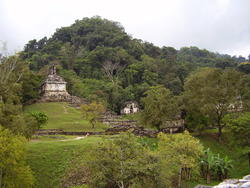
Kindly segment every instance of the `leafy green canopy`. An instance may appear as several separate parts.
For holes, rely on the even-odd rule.
[[[18,136],[17,136],[12,133],[7,129],[4,129],[1,125],[0,128],[0,181],[0,188],[29,188],[33,187],[34,183],[34,179],[33,174],[30,168],[25,163],[25,145],[26,141],[24,137]]]
[[[174,97],[169,90],[162,86],[155,86],[150,88],[146,93],[145,91],[146,97],[142,98],[142,101],[144,105],[144,109],[141,114],[141,119],[143,123],[144,124],[154,126],[158,129],[162,128],[162,125],[168,120],[173,120],[176,116],[178,112],[178,109],[176,101]]]
[[[191,179],[191,174],[198,175],[199,165],[199,160],[203,153],[203,147],[200,143],[199,140],[193,137],[186,131],[182,134],[167,135],[162,133],[158,135],[159,140],[158,147],[158,152],[161,159],[160,164],[161,178],[166,180],[170,182],[175,182],[176,184],[176,179],[179,179],[178,183],[180,186],[182,179]]]
[[[217,128],[218,128],[218,135],[220,139],[220,135],[221,137],[223,126],[224,128],[226,124],[222,121],[225,115],[230,113],[241,109],[242,101],[244,105],[243,97],[244,85],[241,81],[243,77],[243,74],[235,70],[231,69],[226,69],[224,70],[216,68],[204,68],[200,70],[189,76],[185,83],[185,91],[183,96],[184,98],[183,102],[184,102],[186,110],[194,114],[199,114],[203,116],[207,120],[209,120],[209,124]]]
[[[37,125],[35,119],[28,115],[24,115],[22,112],[22,103],[26,102],[37,97],[39,88],[39,77],[29,70],[28,66],[24,62],[20,60],[19,56],[15,56],[5,57],[0,57],[0,124],[6,128],[10,129],[13,133],[22,135],[28,138],[32,137],[31,136],[37,128]]]
[[[94,128],[98,121],[98,120],[105,111],[105,110],[104,106],[100,103],[93,102],[89,104],[85,104],[81,106],[81,110],[83,115],[83,118],[87,119],[91,124],[92,126],[92,128]]]
[[[33,112],[30,113],[32,117],[34,117],[37,122],[37,129],[39,129],[44,125],[46,124],[48,120],[48,116],[43,112],[35,112],[37,111]]]
[[[199,160],[203,152],[203,148],[199,142],[199,141],[194,138],[186,132],[184,134],[170,135],[160,134],[158,138],[159,139],[158,144],[160,146],[152,150],[141,142],[141,139],[130,133],[126,133],[104,140],[95,148],[91,152],[90,156],[83,164],[85,168],[89,169],[90,175],[87,182],[90,187],[103,187],[126,188],[157,187],[161,188],[166,187],[176,187],[176,180],[178,176],[179,169],[183,169],[182,180],[186,177],[184,173],[187,169],[191,172],[196,172],[199,165]]]
[[[137,138],[132,134],[123,134],[111,140],[106,140],[100,143],[96,149],[93,152],[91,159],[86,164],[91,172],[90,187],[120,187],[118,188],[127,187],[158,187],[157,176],[158,178],[157,167],[157,158],[153,155],[137,141]]]
[[[29,41],[21,54],[22,59],[28,62],[32,70],[39,71],[44,74],[47,67],[50,63],[55,63],[60,70],[59,73],[69,82],[68,89],[71,94],[87,98],[95,101],[100,100],[108,105],[109,109],[119,112],[123,102],[130,100],[135,100],[139,102],[148,88],[157,85],[163,85],[176,95],[179,95],[184,89],[184,80],[190,73],[198,67],[204,67],[204,66],[224,68],[229,67],[236,67],[236,64],[242,60],[226,55],[217,54],[195,47],[184,47],[179,50],[165,46],[160,48],[148,42],[133,38],[127,34],[121,24],[116,22],[105,19],[96,16],[91,18],[84,18],[81,20],[77,20],[71,26],[59,28],[50,39],[44,38],[37,41],[36,39]],[[25,89],[25,99],[36,97],[35,93],[31,93],[26,84]],[[27,83],[30,87],[34,87],[38,81],[35,79]],[[93,87],[93,83],[97,83],[97,87]],[[103,87],[99,87],[100,83]]]
[[[230,131],[232,134],[233,142],[237,147],[237,148],[241,150],[241,154],[243,155],[247,154],[248,156],[249,168],[250,166],[250,113],[248,112],[246,112],[242,114],[233,114],[227,115],[224,119],[229,126],[228,126]]]
[[[209,148],[204,151],[204,155],[201,160],[201,173],[204,178],[206,178],[207,184],[210,184],[211,182],[211,178],[214,178],[214,180],[216,176],[219,181],[228,178],[229,172],[233,167],[232,163],[233,161],[226,156],[223,158],[218,154],[213,154],[215,153],[211,152]]]

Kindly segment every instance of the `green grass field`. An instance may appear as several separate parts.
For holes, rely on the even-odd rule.
[[[80,158],[83,160],[88,156],[90,150],[94,148],[99,142],[104,137],[110,138],[111,136],[90,136],[81,140],[71,140],[62,142],[61,139],[71,139],[75,137],[69,136],[59,136],[58,137],[44,136],[40,137],[38,140],[32,141],[28,143],[27,162],[31,167],[35,174],[37,181],[36,188],[60,188],[63,178],[68,170],[74,168],[74,165],[76,165]],[[238,151],[231,147],[226,143],[218,143],[214,136],[216,136],[212,133],[207,133],[200,136],[197,136],[206,149],[208,147],[215,153],[220,153],[221,157],[227,155],[234,161],[233,163],[234,167],[230,175],[231,178],[240,178],[250,173],[247,157],[243,157],[239,155]],[[205,180],[201,179],[194,182],[189,182],[185,184],[186,188],[191,188],[198,184],[206,184]],[[211,185],[215,185],[219,181],[213,180]],[[227,134],[224,134],[224,138],[228,136]]]
[[[47,114],[49,119],[47,124],[42,128],[44,129],[61,129],[67,131],[101,131],[106,130],[107,126],[101,123],[100,123],[93,129],[90,123],[82,118],[81,111],[71,106],[67,103],[52,102],[50,103],[37,103],[27,106],[25,106],[24,111],[27,113],[33,111],[38,111],[43,112]]]
[[[36,188],[60,188],[64,177],[68,170],[73,168],[79,161],[79,159],[84,160],[88,155],[90,150],[96,146],[102,137],[113,137],[111,136],[90,136],[81,140],[71,140],[75,138],[75,136],[53,135],[49,136],[35,136],[32,141],[29,142],[27,146],[27,162],[31,167],[34,172],[36,179]],[[102,124],[97,125],[95,129],[92,129],[90,123],[82,118],[80,110],[70,106],[66,103],[38,103],[25,107],[25,113],[33,111],[38,111],[45,112],[49,118],[47,125],[42,128],[47,129],[61,129],[67,131],[104,131],[107,126]],[[236,178],[240,178],[250,173],[248,165],[248,160],[246,156],[241,156],[236,147],[231,147],[229,143],[230,139],[230,135],[224,130],[222,143],[218,143],[216,139],[215,130],[210,130],[202,135],[193,134],[201,141],[205,148],[210,148],[214,153],[218,153],[222,156],[227,156],[234,161],[233,162],[234,167],[229,177]],[[193,187],[198,184],[205,184],[205,180],[201,179],[194,182],[188,182],[185,186],[189,188]],[[219,182],[215,180],[211,182],[213,186]],[[124,119],[131,119],[131,117],[124,117]],[[149,143],[152,139],[148,139]]]
[[[248,158],[245,154],[245,156],[242,156],[240,153],[240,149],[235,146],[232,146],[229,144],[230,136],[227,132],[224,132],[223,138],[224,138],[221,143],[217,142],[216,137],[216,135],[211,133],[208,133],[198,137],[206,149],[207,148],[209,147],[214,153],[218,153],[222,156],[224,157],[227,156],[231,159],[233,160],[233,169],[230,174],[231,177],[237,178],[241,178],[247,174],[249,174],[250,173],[250,169],[248,163]]]
[[[57,188],[61,187],[62,180],[64,176],[67,169],[71,168],[77,158],[82,154],[82,157],[86,156],[93,146],[97,144],[101,139],[101,137],[95,136],[91,136],[81,140],[77,140],[61,141],[57,140],[51,141],[46,141],[42,140],[38,141],[29,141],[27,148],[27,162],[30,166],[34,173],[36,179],[36,183],[35,188]]]

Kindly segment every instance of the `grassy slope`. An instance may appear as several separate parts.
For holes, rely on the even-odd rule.
[[[86,155],[93,145],[96,145],[101,139],[101,137],[95,136],[91,136],[81,140],[65,141],[38,141],[32,142],[32,141],[28,143],[27,152],[27,162],[31,167],[35,175],[36,179],[36,183],[35,188],[58,188],[61,182],[66,170],[72,166],[71,162],[76,159],[78,155],[86,153]]]
[[[46,138],[40,138],[40,141],[33,142],[29,142],[28,147],[28,156],[27,161],[30,166],[35,173],[37,180],[36,188],[58,188],[59,185],[64,175],[66,170],[72,167],[72,160],[74,164],[79,155],[84,155],[83,157],[87,156],[88,152],[100,141],[102,136],[89,136],[89,137],[76,141],[67,141],[63,142],[50,139]],[[212,133],[208,133],[201,136],[197,136],[205,147],[209,147],[214,153],[218,153],[222,156],[228,155],[232,159],[234,160],[234,168],[230,175],[231,177],[236,178],[240,178],[245,175],[249,174],[248,162],[246,157],[239,157],[238,151],[237,153],[234,148],[230,148],[226,143],[219,144]],[[205,180],[198,180],[195,182],[189,182],[187,187],[191,188],[198,184],[205,184]],[[218,181],[213,181],[212,183],[213,185],[218,183]],[[61,139],[60,135],[57,139]],[[224,134],[225,138],[228,135]]]
[[[41,140],[34,142],[30,142],[28,145],[28,163],[32,168],[37,178],[37,188],[57,188],[59,185],[66,169],[72,166],[70,162],[76,159],[79,154],[83,152],[88,152],[101,139],[98,137],[92,136],[82,140],[74,141],[68,141],[64,142],[53,140],[56,139],[64,139],[65,136],[60,136],[57,138],[49,138],[45,137],[39,138]],[[40,104],[35,104],[25,107],[25,112],[34,111],[41,111],[46,113],[49,117],[49,123],[43,128],[48,129],[61,129],[69,131],[100,131],[106,128],[104,124],[93,130],[88,121],[82,119],[80,111],[70,106],[66,103],[38,103]],[[248,166],[248,162],[247,157],[241,157],[236,149],[229,146],[227,141],[230,140],[230,136],[224,133],[224,140],[222,143],[218,143],[213,132],[209,132],[200,136],[196,136],[206,148],[209,147],[215,153],[220,153],[221,156],[228,156],[234,160],[234,168],[231,173],[231,177],[238,178],[250,173]],[[199,183],[205,184],[204,180],[191,183],[190,187],[193,187]],[[213,184],[217,183],[215,180]]]
[[[250,173],[250,170],[248,166],[248,160],[247,156],[242,156],[240,153],[240,152],[239,148],[235,147],[233,147],[229,144],[230,136],[227,132],[224,132],[222,141],[221,143],[217,142],[216,137],[216,135],[212,133],[208,133],[198,137],[206,149],[207,148],[209,147],[214,153],[219,153],[222,157],[227,156],[231,159],[233,160],[233,166],[234,166],[232,171],[230,174],[231,177],[236,178],[241,178],[245,175]]]
[[[217,140],[217,136],[214,129],[213,131],[208,131],[208,132],[201,135],[193,135],[197,138],[198,138],[205,148],[210,148],[213,153],[219,153],[221,157],[229,156],[228,157],[233,160],[233,168],[231,171],[229,175],[230,177],[228,178],[241,178],[246,175],[250,173],[250,169],[248,165],[248,160],[247,156],[243,156],[238,152],[240,152],[239,148],[233,147],[229,144],[231,136],[226,132],[223,133],[222,137],[222,141],[220,144]],[[197,184],[201,184],[205,185],[206,183],[205,179],[201,179],[194,182],[190,182],[188,183],[189,187],[193,187],[197,185]],[[221,182],[220,181],[212,179],[211,185],[216,185]]]
[[[44,112],[48,115],[49,119],[48,124],[43,128],[46,129],[62,129],[66,131],[103,131],[106,127],[106,126],[102,124],[98,124],[95,129],[93,129],[88,121],[83,119],[80,110],[70,106],[69,104],[65,103],[60,103],[52,102],[50,103],[38,103],[30,105],[25,107],[25,112],[35,111],[39,111]]]

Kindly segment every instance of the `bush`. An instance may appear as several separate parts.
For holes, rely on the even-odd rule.
[[[12,133],[7,129],[5,129],[0,126],[0,178],[1,182],[0,183],[0,187],[15,188],[30,188],[32,187],[34,183],[34,179],[33,174],[30,168],[30,167],[25,164],[25,145],[26,141],[24,137],[20,136],[17,136]]]

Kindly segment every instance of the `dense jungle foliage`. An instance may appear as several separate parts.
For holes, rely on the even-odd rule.
[[[238,69],[244,72],[249,73],[249,63],[241,64],[241,62],[248,62],[244,57],[233,57],[211,52],[205,49],[200,49],[196,47],[184,47],[178,50],[172,47],[164,46],[160,48],[151,43],[136,39],[126,33],[123,27],[117,22],[110,21],[97,16],[90,18],[85,18],[78,20],[69,27],[63,27],[59,29],[49,38],[45,37],[39,40],[34,39],[28,42],[20,56],[23,61],[28,62],[33,75],[31,80],[25,83],[24,89],[26,89],[23,99],[24,102],[37,97],[38,93],[34,93],[34,89],[38,87],[42,78],[47,74],[46,70],[51,63],[56,64],[59,70],[59,74],[68,82],[68,91],[73,95],[84,97],[91,101],[100,101],[106,104],[109,109],[119,113],[121,107],[125,101],[134,100],[140,102],[141,97],[144,97],[144,92],[148,90],[151,86],[162,85],[171,91],[175,95],[180,95],[184,89],[184,81],[190,73],[200,67],[214,67],[223,69],[230,68]]]
[[[15,143],[17,139],[22,147],[25,143],[24,137],[30,139],[37,129],[41,128],[48,120],[47,115],[41,112],[23,113],[23,106],[34,102],[39,96],[39,90],[42,82],[47,76],[49,65],[56,65],[58,72],[67,82],[67,89],[71,95],[86,98],[94,108],[90,110],[96,112],[100,110],[98,114],[86,114],[84,120],[92,121],[93,130],[98,115],[106,109],[119,113],[124,103],[128,101],[137,101],[142,110],[139,114],[142,126],[153,126],[160,131],[166,122],[175,119],[179,115],[186,120],[185,128],[193,134],[198,134],[205,130],[209,132],[211,128],[216,128],[218,139],[223,144],[222,132],[229,134],[233,146],[239,149],[235,158],[242,156],[247,157],[250,163],[249,137],[250,105],[250,58],[225,55],[194,47],[184,47],[178,50],[169,46],[158,47],[151,43],[136,39],[126,33],[123,27],[119,23],[97,17],[84,18],[67,27],[60,28],[49,38],[45,37],[39,40],[31,40],[25,46],[23,51],[13,56],[7,56],[3,53],[0,54],[0,131],[0,138],[4,140],[2,148],[7,148],[1,157],[3,161],[8,161],[9,147],[18,152],[17,156],[13,155],[13,164],[23,164],[15,167],[27,172],[27,187],[34,185],[34,179],[29,168],[25,165],[23,148],[15,149]],[[232,163],[227,157],[223,158],[209,150],[203,151],[199,143],[197,153],[193,154],[187,150],[188,156],[181,158],[177,156],[186,154],[179,152],[186,141],[180,133],[179,136],[163,135],[159,139],[159,152],[157,156],[147,147],[142,147],[139,143],[135,142],[136,138],[129,139],[117,136],[118,140],[104,144],[102,148],[96,148],[95,152],[100,153],[106,150],[112,151],[105,157],[116,156],[118,160],[117,164],[109,163],[113,168],[132,159],[136,159],[133,163],[137,164],[136,169],[124,165],[124,170],[130,170],[134,173],[141,172],[146,173],[141,177],[135,177],[129,185],[123,186],[127,176],[120,177],[119,173],[113,174],[116,184],[126,187],[145,184],[145,177],[149,176],[153,179],[150,185],[155,185],[155,180],[151,173],[144,170],[144,162],[152,163],[155,168],[159,164],[169,165],[173,157],[168,157],[174,154],[178,157],[175,162],[178,166],[169,174],[163,171],[167,177],[161,176],[169,182],[162,182],[166,185],[178,182],[178,170],[182,169],[187,180],[190,180],[191,167],[198,170],[200,157],[203,156],[202,176],[209,182],[216,177],[220,180],[227,177]],[[0,176],[5,182],[0,183],[0,187],[12,181],[7,178],[14,172],[8,170],[9,163],[0,163]],[[123,145],[130,142],[138,146],[124,149]],[[88,167],[95,172],[101,172],[95,165]],[[116,154],[118,150],[127,157],[121,159]],[[111,184],[98,179],[93,184],[101,182],[108,186]],[[89,112],[89,106],[81,106],[83,111]],[[11,186],[17,188],[22,187],[21,183]],[[190,157],[194,157],[186,161],[181,159]],[[186,133],[192,142],[193,137]],[[210,168],[212,162],[217,164]],[[158,173],[162,171],[155,171],[153,175]],[[139,161],[144,157],[146,161]],[[211,162],[210,158],[217,159]],[[129,155],[134,152],[135,156]],[[103,162],[96,157],[97,161]],[[106,177],[105,171],[102,176]],[[138,148],[137,153],[133,151]]]

